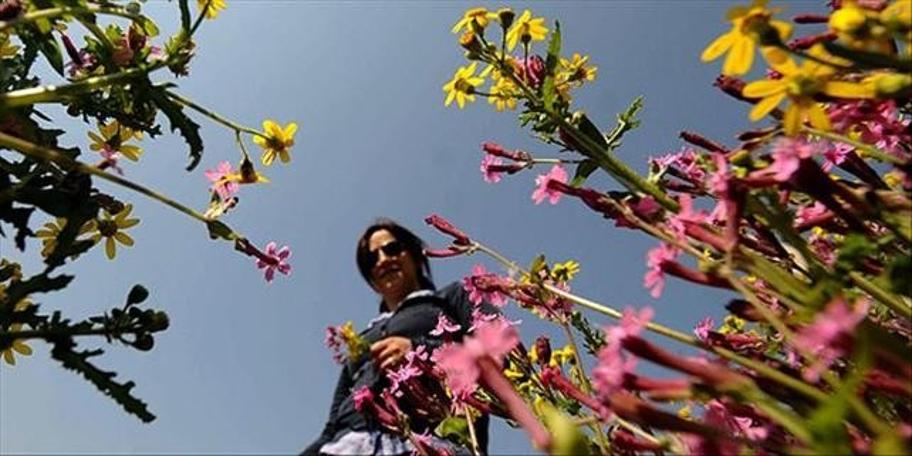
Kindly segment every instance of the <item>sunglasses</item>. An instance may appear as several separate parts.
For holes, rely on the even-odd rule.
[[[376,265],[379,259],[379,251],[381,251],[388,257],[394,257],[400,255],[405,250],[405,246],[398,241],[394,240],[381,246],[376,250],[369,250],[367,253],[368,262],[372,267]]]

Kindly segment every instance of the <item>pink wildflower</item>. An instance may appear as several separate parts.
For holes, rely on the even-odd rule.
[[[496,183],[500,181],[502,177],[502,171],[492,170],[490,166],[498,166],[503,164],[503,161],[498,157],[490,155],[485,155],[482,159],[480,167],[484,180],[489,183]]]
[[[809,221],[817,218],[827,213],[827,208],[823,203],[816,201],[811,206],[802,206],[796,211],[795,224],[797,226],[801,225]]]
[[[507,297],[501,293],[494,291],[484,291],[475,285],[475,279],[482,277],[496,277],[496,275],[488,272],[484,266],[480,264],[476,264],[473,268],[471,275],[462,279],[464,288],[469,294],[469,299],[475,306],[480,305],[483,301],[487,301],[498,307],[503,307],[507,302]]]
[[[622,343],[626,338],[638,335],[655,314],[651,307],[645,307],[638,312],[629,307],[623,311],[623,315],[618,325],[606,328],[606,345],[600,350],[598,355],[599,359],[598,363],[592,374],[593,380],[600,397],[607,398],[622,388],[626,376],[633,374],[637,361],[635,357],[625,354],[622,350]]]
[[[447,220],[436,214],[431,214],[425,218],[425,222],[443,233],[453,237],[454,239],[452,243],[458,246],[466,246],[471,244],[471,241],[467,235],[453,225]]]
[[[436,326],[434,330],[430,331],[429,335],[436,336],[442,336],[448,333],[456,333],[461,329],[460,325],[454,323],[448,318],[443,314],[438,315],[438,321]]]
[[[715,325],[714,321],[712,317],[706,317],[700,321],[694,329],[694,333],[698,339],[705,343],[708,343],[709,334],[713,329]]]
[[[821,152],[821,147],[820,143],[814,142],[809,142],[803,139],[796,139],[782,138],[774,143],[772,150],[773,163],[763,170],[758,172],[769,175],[779,182],[786,182],[790,180],[799,167],[801,160],[808,159],[813,157]]]
[[[667,224],[675,233],[679,239],[684,240],[686,228],[690,224],[698,225],[704,223],[708,220],[709,216],[704,210],[695,211],[693,207],[693,200],[691,195],[685,193],[678,196],[678,201],[680,208],[679,212],[675,214],[668,220]]]
[[[121,154],[116,150],[105,144],[99,152],[103,158],[102,163],[98,166],[103,169],[106,168],[110,168],[119,174],[123,176],[123,169],[117,164]]]
[[[828,304],[823,312],[819,313],[813,323],[802,328],[798,333],[794,341],[796,348],[810,353],[816,357],[816,362],[807,368],[803,373],[803,377],[809,381],[817,381],[821,373],[825,370],[838,358],[847,354],[851,347],[847,346],[855,327],[866,317],[869,304],[868,300],[863,300],[852,308],[841,298],[837,298]]]
[[[553,190],[548,187],[548,182],[554,180],[562,183],[566,183],[568,179],[568,175],[561,165],[557,164],[546,174],[542,174],[537,177],[535,182],[537,186],[536,190],[532,193],[532,200],[538,205],[547,198],[551,204],[557,204],[563,193]]]
[[[472,336],[467,336],[462,344],[447,344],[437,350],[432,358],[446,374],[446,383],[457,397],[464,397],[473,393],[477,387],[477,382],[480,374],[479,359],[487,357],[491,359],[498,365],[502,364],[504,356],[518,344],[519,338],[515,329],[506,320],[498,319],[488,323],[479,325]]]
[[[854,147],[843,143],[835,143],[837,144],[832,144],[823,152],[824,162],[822,166],[824,171],[828,172],[835,166],[837,166],[843,163],[848,155],[854,151]]]
[[[909,131],[910,120],[902,118],[894,100],[877,101],[873,100],[861,100],[847,102],[833,103],[828,110],[829,115],[835,130],[842,134],[853,133],[859,134],[862,142],[873,144],[882,149],[886,150],[899,157],[908,157],[908,152],[904,152],[902,144],[908,144],[912,139],[912,135]]]
[[[410,379],[420,377],[422,373],[421,369],[414,364],[415,358],[410,361],[408,360],[404,364],[395,369],[386,371],[387,377],[390,381],[389,391],[396,397],[403,397],[403,392],[401,389],[401,385],[407,383]]]
[[[673,169],[677,172],[676,175],[692,183],[702,182],[706,174],[704,170],[700,165],[698,161],[698,155],[694,149],[686,146],[676,153],[672,153],[656,158],[650,158],[650,164],[661,169]]]
[[[224,178],[234,173],[232,166],[229,161],[223,161],[218,164],[217,168],[205,171],[205,176],[212,184],[211,189],[216,192],[223,201],[228,199],[238,192],[239,186],[237,182],[230,181]]]
[[[266,282],[270,282],[274,279],[274,275],[276,270],[285,275],[290,275],[292,266],[285,261],[291,256],[291,251],[289,247],[285,246],[278,250],[274,241],[267,244],[264,255],[257,258],[256,265],[258,269],[264,269]]]
[[[651,249],[647,254],[647,266],[649,269],[644,277],[644,287],[649,288],[652,298],[660,298],[665,285],[664,274],[662,267],[663,263],[674,261],[679,254],[679,250],[665,243],[661,243],[658,247]]]

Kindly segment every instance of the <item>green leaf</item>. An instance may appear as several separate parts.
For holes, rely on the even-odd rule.
[[[561,455],[589,455],[593,454],[590,447],[588,438],[570,418],[549,404],[544,404],[541,408],[544,424],[551,434],[553,440],[550,449],[549,447],[550,454]]]
[[[605,137],[595,124],[585,115],[583,115],[580,120],[578,127],[584,134],[599,145],[602,149],[607,150],[608,148],[608,143]]]
[[[585,159],[577,166],[574,178],[570,182],[570,187],[580,187],[593,172],[598,169],[598,164],[594,161],[590,159]]]
[[[471,442],[467,420],[461,417],[451,416],[445,419],[435,428],[434,433],[439,437],[464,446],[469,446]]]
[[[165,90],[160,88],[156,88],[150,91],[150,95],[155,103],[159,108],[168,118],[170,123],[171,131],[178,130],[190,149],[190,162],[186,168],[187,171],[192,171],[199,163],[202,157],[202,153],[204,148],[202,139],[199,133],[200,126],[185,114],[181,105],[169,98]]]
[[[887,273],[890,280],[890,287],[892,291],[907,296],[912,296],[912,256],[899,254],[888,266]]]
[[[64,63],[60,45],[52,35],[48,34],[44,39],[38,42],[40,52],[43,54],[51,66],[59,75],[64,76]]]
[[[159,35],[160,31],[158,27],[155,22],[151,18],[144,17],[140,24],[146,36],[151,37],[155,37]]]
[[[216,220],[212,220],[207,222],[207,226],[209,233],[211,239],[216,240],[214,239],[234,240],[234,233],[228,226],[221,222]]]
[[[561,34],[559,22],[555,21],[555,29],[551,36],[548,48],[548,51],[545,63],[545,79],[542,86],[542,97],[544,105],[547,110],[553,109],[554,103],[557,97],[556,82],[555,84],[556,74],[556,70],[559,62],[561,46]]]

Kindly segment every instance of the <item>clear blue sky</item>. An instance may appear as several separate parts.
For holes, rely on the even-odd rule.
[[[705,314],[718,314],[728,295],[670,280],[662,299],[653,300],[641,286],[646,250],[656,242],[632,231],[619,229],[569,198],[556,206],[531,204],[535,173],[520,173],[494,185],[481,181],[479,144],[489,139],[548,158],[557,154],[520,129],[513,114],[497,114],[483,100],[462,111],[444,107],[441,87],[464,60],[451,28],[471,2],[355,1],[347,2],[228,0],[229,8],[201,30],[190,79],[179,81],[181,93],[244,124],[258,126],[265,117],[299,124],[292,164],[265,169],[273,184],[242,189],[240,207],[225,220],[260,245],[272,240],[292,246],[293,275],[266,285],[250,259],[237,254],[230,244],[209,241],[203,226],[168,208],[106,183],[96,185],[134,204],[142,223],[130,231],[138,243],[110,262],[97,247],[65,270],[78,276],[65,293],[33,297],[46,308],[60,309],[72,317],[91,315],[122,303],[132,283],[142,283],[152,291],[147,305],[168,311],[172,324],[148,354],[110,345],[96,363],[138,383],[135,391],[159,418],[146,426],[49,357],[47,344],[32,342],[36,354],[0,371],[0,453],[288,453],[300,451],[323,427],[338,369],[322,343],[325,326],[351,320],[361,327],[375,314],[377,299],[359,276],[353,259],[356,237],[375,216],[389,216],[412,228],[434,246],[447,241],[423,225],[423,216],[438,212],[475,237],[524,263],[543,252],[552,260],[577,259],[583,266],[574,290],[614,307],[654,305],[659,321],[688,332]],[[680,149],[679,130],[695,130],[732,145],[734,133],[748,128],[747,107],[730,100],[711,86],[720,64],[702,65],[697,58],[705,45],[728,27],[722,21],[728,1],[507,2],[519,12],[525,7],[562,24],[565,54],[587,53],[598,68],[598,82],[579,92],[575,104],[605,129],[634,96],[645,94],[644,126],[630,135],[619,155],[642,171],[649,156]],[[206,151],[200,168],[186,174],[186,149],[178,137],[143,141],[146,152],[139,164],[125,163],[127,176],[201,209],[208,198],[203,170],[239,157],[230,131],[202,120]],[[494,267],[483,257],[435,261],[432,266],[439,286],[463,277],[477,260]],[[490,448],[493,453],[528,452],[523,433],[495,424]],[[176,28],[177,4],[150,0],[144,7],[168,32]],[[72,144],[85,146],[87,126],[52,111]],[[522,333],[526,344],[548,329],[533,316],[513,309],[510,316],[523,318]],[[3,254],[24,262],[28,272],[36,272],[37,242],[23,255],[6,248]],[[792,2],[787,14],[820,8],[821,2]],[[618,187],[604,177],[591,182],[604,190]],[[99,340],[82,340],[80,347],[99,346]]]

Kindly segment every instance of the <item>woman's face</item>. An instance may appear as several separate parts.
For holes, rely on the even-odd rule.
[[[368,240],[368,251],[375,253],[377,260],[371,269],[372,284],[375,291],[382,295],[387,303],[395,304],[402,300],[410,293],[419,288],[418,273],[417,265],[409,253],[401,245],[398,249],[392,244],[399,243],[390,232],[382,229],[373,233]],[[388,255],[388,251],[399,252]]]

